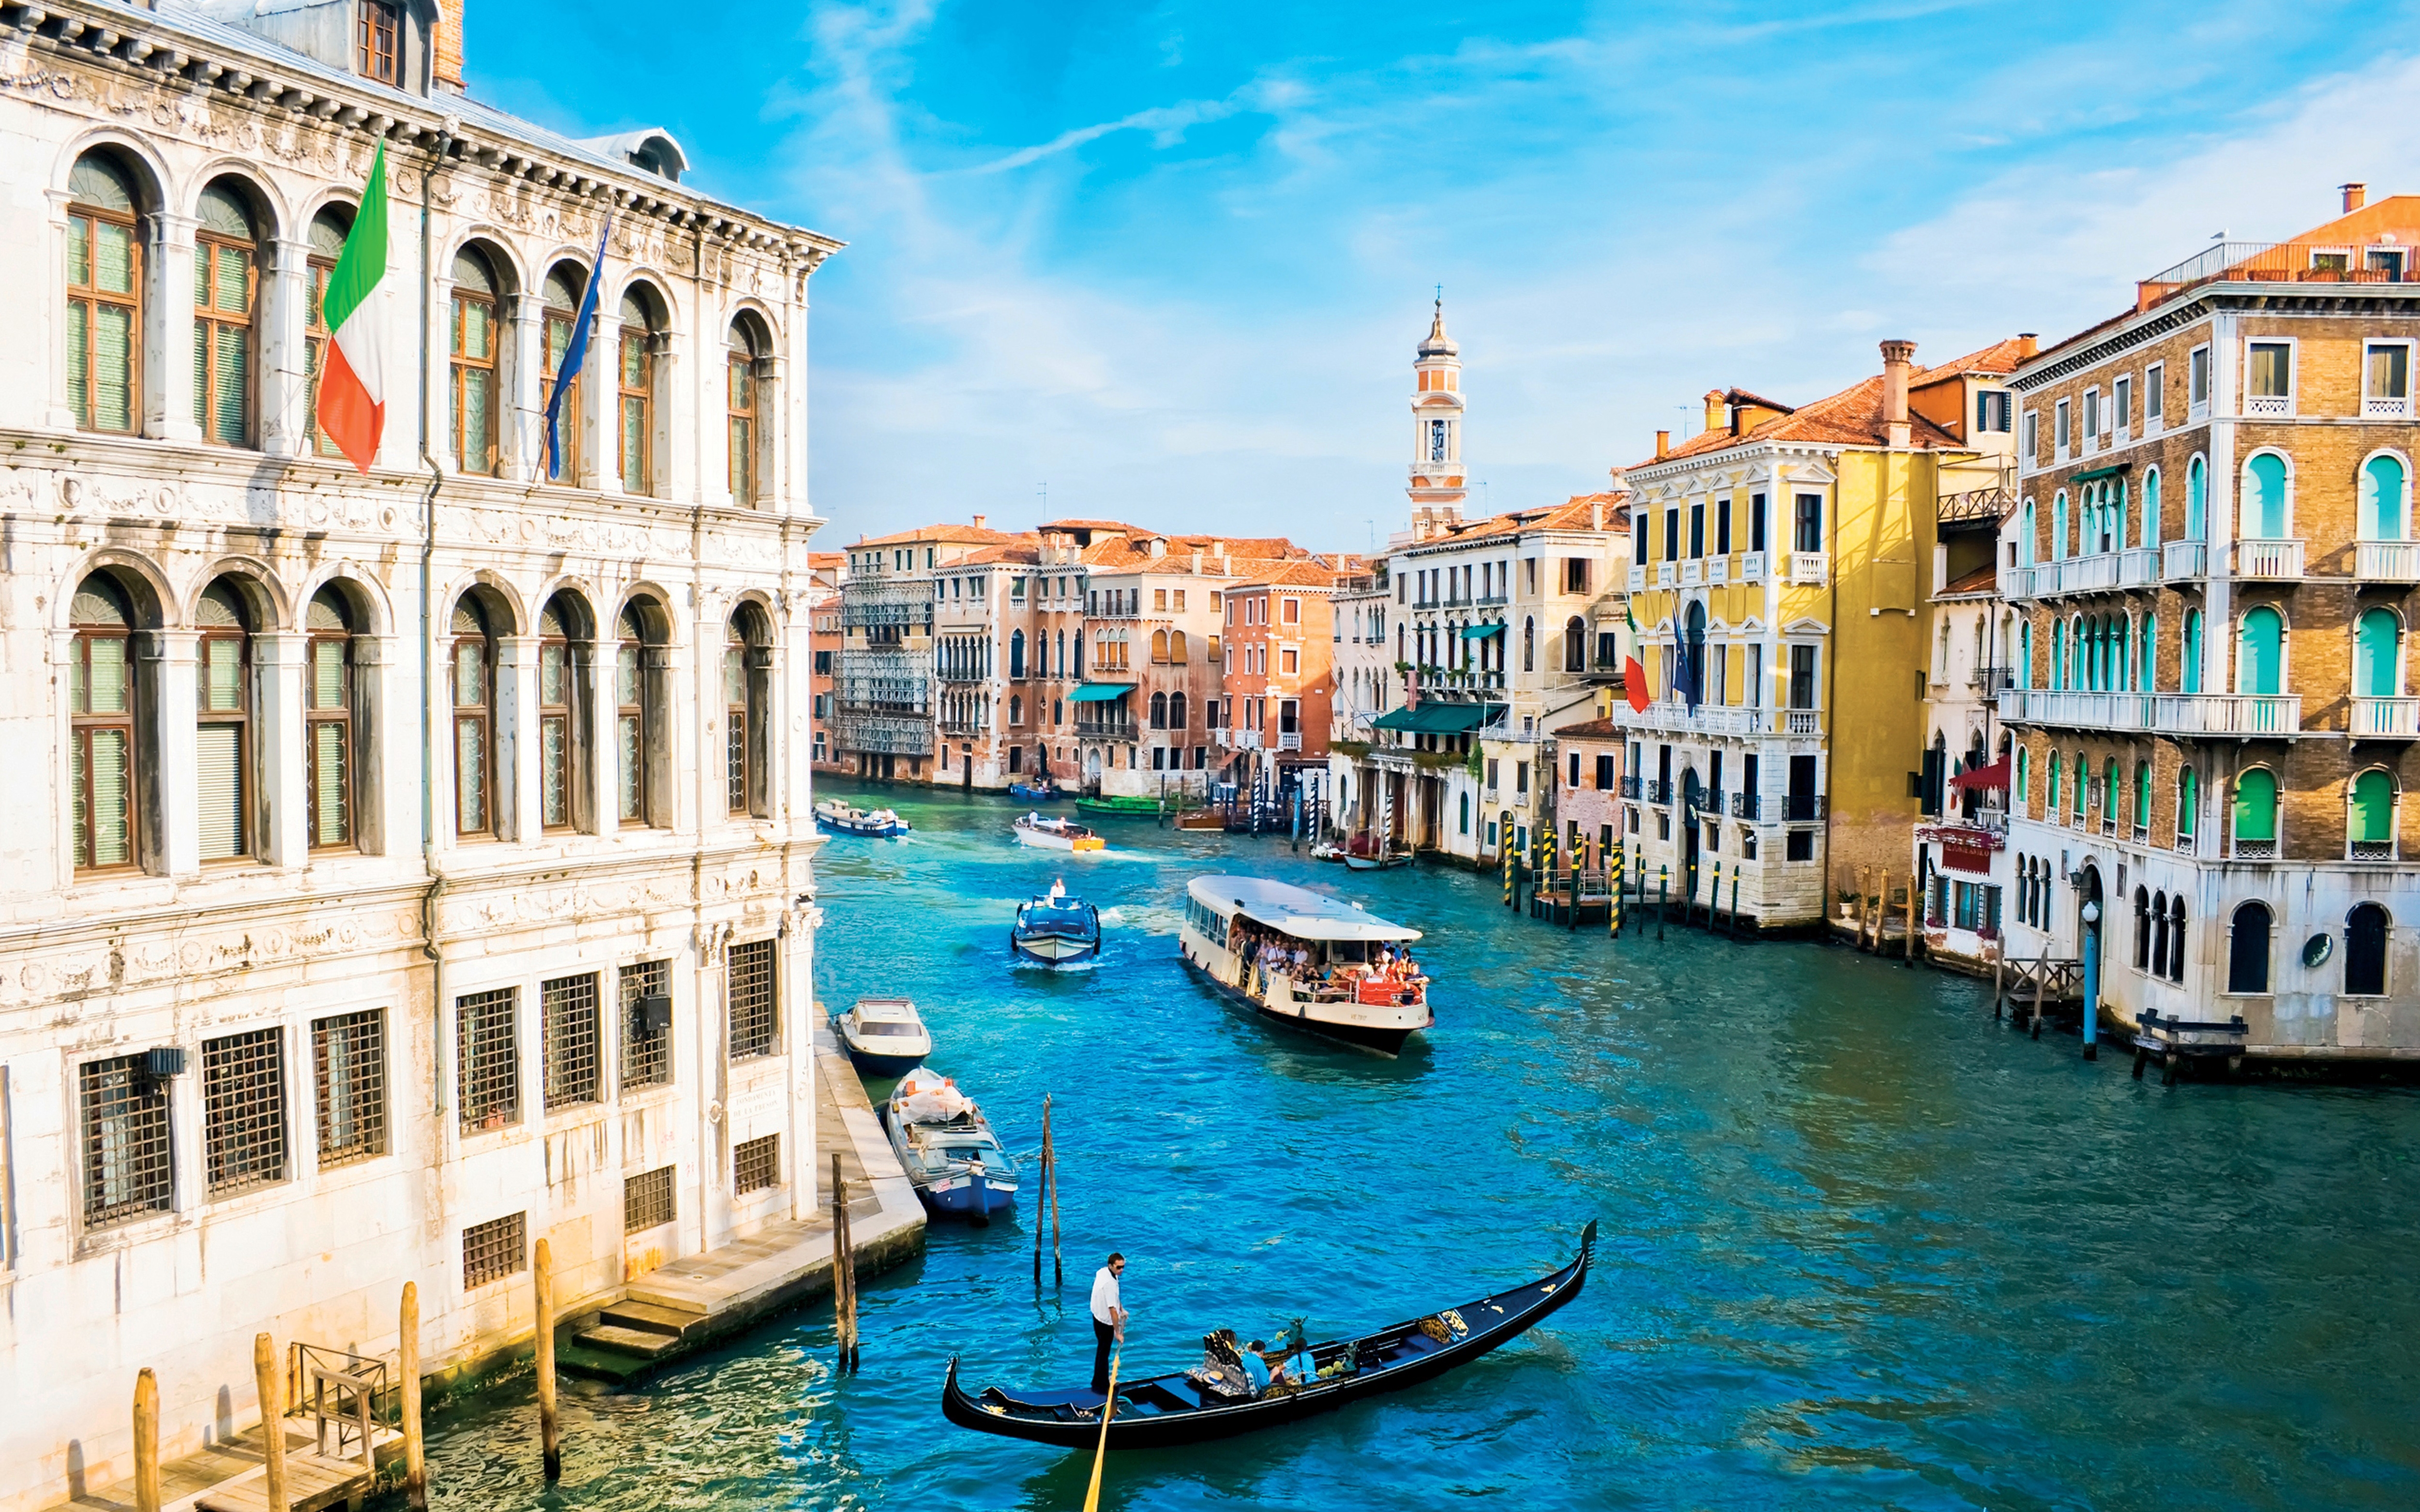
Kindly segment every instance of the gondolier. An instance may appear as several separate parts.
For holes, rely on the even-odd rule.
[[[1106,1396],[1109,1389],[1109,1370],[1113,1343],[1120,1339],[1128,1315],[1121,1304],[1120,1279],[1126,1261],[1121,1253],[1113,1252],[1096,1273],[1093,1288],[1091,1307],[1096,1342],[1092,1390]]]

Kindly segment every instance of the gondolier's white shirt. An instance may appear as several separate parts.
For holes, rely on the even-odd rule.
[[[1106,1265],[1097,1271],[1093,1289],[1091,1306],[1093,1317],[1099,1322],[1115,1327],[1118,1322],[1118,1313],[1121,1304],[1119,1280]]]

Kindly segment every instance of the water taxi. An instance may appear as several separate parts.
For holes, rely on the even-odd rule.
[[[1424,976],[1404,976],[1388,958],[1422,933],[1368,914],[1360,905],[1277,882],[1243,876],[1207,876],[1190,882],[1179,946],[1185,959],[1229,999],[1265,1019],[1389,1056],[1399,1054],[1406,1038],[1434,1025]]]
[[[861,998],[845,1014],[832,1015],[830,1021],[837,1041],[860,1072],[877,1076],[898,1076],[913,1070],[932,1052],[932,1040],[912,1000],[904,998]]]
[[[933,1211],[987,1222],[993,1213],[1012,1210],[1018,1184],[1017,1165],[998,1140],[975,1102],[957,1090],[954,1083],[919,1065],[901,1079],[885,1106],[887,1132],[902,1167],[921,1200]]]
[[[1016,839],[1025,844],[1077,853],[1098,852],[1105,848],[1105,840],[1084,825],[1062,818],[1044,818],[1036,812],[1030,812],[1014,822]]]
[[[1079,964],[1097,956],[1101,947],[1101,926],[1097,908],[1067,894],[1063,882],[1055,881],[1049,892],[1020,905],[1011,931],[1011,952],[1021,961],[1053,966]]]
[[[888,838],[910,833],[910,825],[890,809],[867,810],[859,808],[841,799],[833,798],[815,803],[814,810],[818,827],[835,833],[866,838]]]

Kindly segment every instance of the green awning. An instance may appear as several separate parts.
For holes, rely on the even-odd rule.
[[[1490,639],[1504,633],[1507,628],[1506,623],[1498,622],[1491,624],[1463,626],[1461,634],[1465,640]]]
[[[2079,472],[2069,479],[2070,484],[2082,484],[2118,475],[2130,470],[2133,464],[2130,461]]]
[[[1108,702],[1119,699],[1133,691],[1136,684],[1085,684],[1079,686],[1070,697],[1073,702]]]
[[[1504,704],[1436,702],[1431,701],[1413,707],[1394,709],[1372,721],[1374,728],[1415,733],[1459,733],[1492,722],[1505,712]]]

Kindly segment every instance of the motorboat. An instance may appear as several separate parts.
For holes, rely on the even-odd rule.
[[[1414,853],[1409,847],[1397,844],[1381,836],[1365,833],[1350,836],[1342,851],[1342,858],[1350,870],[1361,871],[1392,869],[1411,865],[1414,859]]]
[[[1227,815],[1218,810],[1203,808],[1187,810],[1178,815],[1175,821],[1176,827],[1181,830],[1224,830],[1227,826]]]
[[[1078,964],[1097,957],[1101,945],[1101,926],[1097,908],[1067,894],[1063,882],[1055,881],[1048,892],[1019,905],[1010,936],[1012,952],[1021,961],[1054,966]]]
[[[1312,859],[1325,862],[1341,862],[1346,859],[1346,852],[1343,846],[1331,841],[1323,841],[1312,845],[1310,854]]]
[[[931,1052],[933,1041],[913,1002],[908,998],[861,998],[846,1013],[832,1015],[830,1021],[836,1040],[859,1071],[876,1076],[899,1076],[917,1068]]]
[[[1592,1219],[1582,1231],[1578,1257],[1560,1269],[1525,1285],[1355,1337],[1312,1344],[1280,1361],[1286,1378],[1259,1387],[1242,1371],[1231,1334],[1205,1335],[1203,1364],[1194,1369],[1118,1382],[1113,1402],[1088,1387],[1012,1394],[995,1386],[970,1394],[958,1384],[958,1357],[951,1357],[941,1404],[946,1419],[965,1428],[1072,1449],[1148,1449],[1182,1446],[1285,1425],[1438,1377],[1502,1347],[1567,1304],[1585,1288],[1598,1227]]]
[[[1097,852],[1105,848],[1105,840],[1087,826],[1070,820],[1054,817],[1046,818],[1034,811],[1014,821],[1016,838],[1024,844],[1076,853]]]
[[[1010,796],[1017,801],[1033,802],[1057,801],[1066,796],[1063,791],[1054,788],[1047,777],[1038,777],[1030,781],[1022,779],[1011,781],[1007,790]]]
[[[1280,883],[1251,877],[1221,875],[1197,878],[1188,885],[1187,915],[1179,935],[1183,957],[1229,1001],[1265,1020],[1386,1055],[1398,1055],[1409,1035],[1434,1026],[1425,978],[1401,949],[1422,933],[1382,919],[1357,903]]]
[[[873,810],[862,809],[837,798],[816,802],[814,810],[818,827],[834,833],[867,838],[886,838],[908,835],[911,829],[910,824],[888,808]]]
[[[934,1212],[966,1217],[986,1224],[993,1213],[1013,1211],[1019,1175],[1015,1160],[1001,1145],[975,1102],[957,1090],[954,1083],[920,1064],[901,1078],[885,1105],[887,1133],[905,1173],[922,1201]]]

